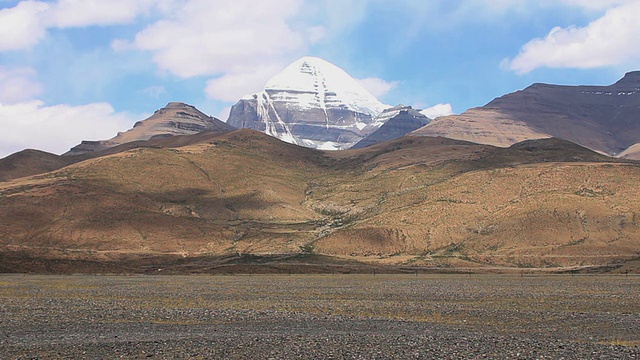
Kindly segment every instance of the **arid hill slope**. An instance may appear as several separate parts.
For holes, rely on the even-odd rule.
[[[18,178],[47,172],[55,170],[81,160],[74,157],[63,157],[43,151],[30,149],[27,149],[22,151],[12,154],[4,158],[0,159],[0,182],[7,181]]]
[[[608,86],[568,86],[544,84],[534,84],[522,90],[502,96],[481,107],[468,110],[462,114],[439,118],[424,127],[413,132],[414,135],[431,136],[440,136],[499,146],[507,146],[528,139],[555,137],[570,141],[600,152],[615,156],[640,141],[640,94],[640,71],[628,72],[620,81]]]
[[[138,122],[130,129],[125,132],[120,132],[114,137],[108,140],[90,141],[83,141],[78,145],[69,150],[64,156],[74,156],[101,151],[119,145],[136,141],[142,141],[157,138],[163,138],[180,135],[193,135],[203,131],[225,132],[235,130],[235,128],[216,118],[206,115],[193,106],[184,103],[176,102],[171,102],[164,107],[155,111],[153,115],[146,119]]]
[[[160,137],[145,141],[143,140],[133,141],[100,150],[93,151],[78,155],[58,155],[36,150],[24,150],[6,157],[0,160],[0,182],[44,173],[56,170],[75,163],[93,158],[116,154],[128,150],[140,148],[163,148],[180,147],[204,141],[217,133],[212,131],[204,131],[195,135],[187,136],[178,136]]]
[[[427,266],[536,266],[557,267],[613,264],[640,257],[638,164],[606,157],[565,141],[554,139],[528,141],[505,149],[442,138],[407,137],[357,150],[326,152],[295,146],[249,129],[220,134],[208,133],[162,140],[174,143],[132,149],[83,161],[46,174],[0,183],[0,257],[6,258],[100,260],[118,261],[166,256],[189,258],[246,254],[275,254],[314,253],[367,262]]]

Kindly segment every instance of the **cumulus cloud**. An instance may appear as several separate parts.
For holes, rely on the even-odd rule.
[[[385,95],[396,87],[400,83],[397,81],[387,81],[383,79],[374,77],[369,77],[371,78],[357,79],[358,82],[374,96],[379,98]]]
[[[42,92],[43,88],[41,84],[33,79],[37,75],[34,69],[24,67],[18,68],[9,68],[0,66],[0,104],[13,104],[30,99],[38,95]]]
[[[50,106],[45,106],[42,101],[33,100],[10,105],[0,104],[0,126],[3,130],[3,135],[0,139],[0,158],[21,150],[35,147],[40,150],[56,153],[63,153],[83,139],[99,140],[114,137],[118,131],[129,129],[136,119],[128,114],[116,112],[110,104],[104,103],[96,103],[79,106],[62,105]]]
[[[47,15],[47,25],[60,28],[89,26],[98,25],[108,25],[128,23],[132,22],[138,16],[151,10],[156,4],[158,0],[111,0],[107,1],[101,0],[58,0],[51,8]]]
[[[160,68],[182,77],[190,77],[202,75],[237,74],[250,70],[258,64],[270,63],[286,56],[300,52],[304,47],[303,35],[306,31],[295,31],[286,22],[287,18],[297,13],[302,2],[298,0],[285,0],[257,2],[253,0],[221,0],[216,2],[216,6],[211,6],[209,0],[191,0],[183,3],[170,17],[152,24],[137,34],[133,43],[137,49],[154,52],[154,60]]]
[[[640,47],[636,46],[640,35],[640,22],[636,19],[640,11],[640,1],[634,1],[625,3],[609,10],[601,17],[584,27],[553,28],[545,38],[539,38],[532,40],[523,46],[519,54],[512,59],[506,59],[502,65],[509,70],[524,74],[541,67],[564,68],[591,68],[625,64],[640,64]]]
[[[321,26],[293,19],[302,12],[304,0],[277,0],[265,1],[243,0],[218,0],[213,7],[209,0],[189,0],[175,3],[163,19],[151,24],[138,33],[132,41],[117,40],[112,43],[112,47],[117,50],[136,49],[152,53],[154,61],[160,69],[184,78],[200,76],[210,76],[204,92],[211,98],[228,102],[235,101],[243,96],[260,90],[267,80],[281,69],[292,59],[305,54],[308,44],[324,39],[327,30]]]
[[[44,14],[51,6],[46,3],[38,1],[22,1],[14,7],[0,10],[0,51],[15,50],[31,47],[44,38],[46,34],[46,28],[43,24]]]
[[[112,0],[108,1],[96,0],[60,0],[53,2],[27,0],[19,2],[15,7],[0,10],[0,51],[27,49],[33,46],[46,37],[47,29],[91,26],[98,25],[102,26],[107,25],[130,23],[140,15],[145,13],[169,0]]]
[[[284,66],[275,64],[268,64],[265,66],[259,66],[249,71],[242,73],[229,73],[219,77],[208,80],[205,91],[209,98],[221,100],[227,102],[234,102],[245,96],[256,92],[263,88],[267,81],[275,74],[284,68]]]
[[[447,104],[441,103],[434,106],[428,108],[421,111],[422,114],[432,119],[434,119],[438,117],[450,115],[454,114],[451,104]]]

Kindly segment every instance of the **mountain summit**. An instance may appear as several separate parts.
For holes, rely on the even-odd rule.
[[[377,115],[388,107],[380,102],[352,77],[340,68],[322,59],[314,57],[303,57],[290,65],[269,80],[261,92],[245,97],[232,107],[227,123],[238,128],[250,128],[269,134],[287,142],[307,147],[326,149],[343,149],[348,148],[376,129],[369,126]]]
[[[206,130],[218,132],[230,131],[235,129],[217,118],[206,115],[193,106],[184,103],[176,102],[169,102],[166,107],[156,110],[152,116],[135,124],[132,129],[119,133],[114,137],[108,140],[90,141],[83,141],[79,144],[63,155],[78,155],[102,150],[133,141],[146,140],[153,138],[168,137],[178,135],[192,135]]]

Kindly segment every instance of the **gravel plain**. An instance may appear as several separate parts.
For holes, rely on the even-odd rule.
[[[132,276],[106,276],[0,275],[0,359],[140,359],[144,358],[171,359],[559,359],[640,359],[640,277],[603,275],[576,276],[460,275],[368,275]]]

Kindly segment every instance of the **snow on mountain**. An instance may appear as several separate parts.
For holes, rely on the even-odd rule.
[[[345,106],[353,111],[369,114],[375,116],[388,107],[380,102],[352,77],[342,69],[322,59],[315,57],[303,57],[290,65],[281,72],[269,80],[265,86],[265,90],[273,93],[272,97],[275,101],[282,100],[299,101],[299,106],[311,108],[318,106],[336,107]],[[301,94],[296,98],[287,96],[292,93]]]
[[[372,127],[373,118],[389,106],[381,103],[354,79],[342,69],[322,59],[314,57],[303,57],[287,67],[268,81],[263,91],[243,98],[232,109],[227,123],[238,128],[249,128],[261,131],[285,141],[303,146],[322,149],[347,149],[383,124]]]

